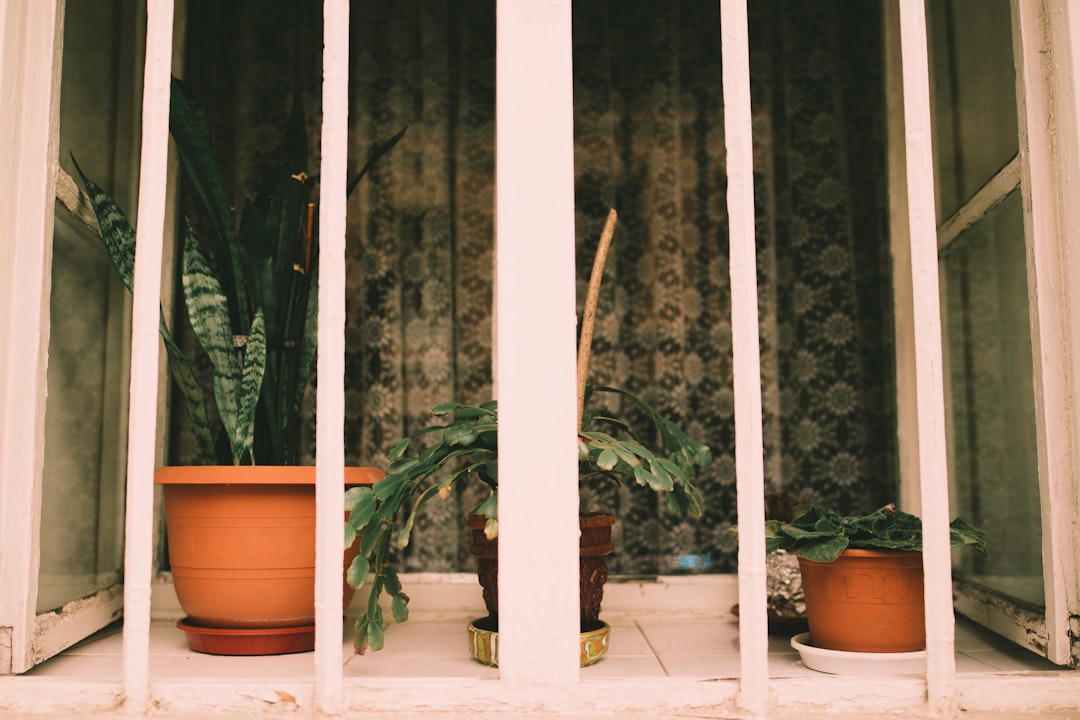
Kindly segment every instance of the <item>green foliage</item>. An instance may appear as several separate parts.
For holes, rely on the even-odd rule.
[[[206,392],[192,369],[192,363],[175,343],[162,316],[160,328],[173,377],[183,397],[205,462],[223,464],[291,465],[299,460],[302,398],[314,366],[317,349],[317,319],[318,233],[314,222],[317,204],[309,199],[317,183],[307,174],[307,130],[299,104],[294,106],[275,167],[266,175],[254,199],[246,201],[238,224],[212,149],[206,116],[188,86],[174,78],[171,91],[170,128],[183,169],[185,185],[193,210],[186,224],[181,263],[185,308],[196,338],[212,364],[211,394]],[[97,217],[106,250],[129,291],[132,287],[136,234],[116,203],[75,165]],[[347,184],[350,193],[376,161],[395,146],[404,134],[404,130],[375,149],[365,167]],[[214,413],[206,406],[209,394],[214,398]],[[209,422],[212,416],[220,421],[216,427]]]
[[[476,406],[449,402],[432,407],[431,415],[448,421],[428,426],[399,441],[390,452],[388,473],[366,493],[359,489],[347,491],[344,504],[350,514],[344,539],[361,536],[361,555],[375,554],[369,570],[374,573],[367,611],[356,621],[354,643],[358,652],[381,647],[381,618],[378,595],[385,590],[391,598],[394,617],[400,622],[408,617],[407,597],[401,590],[385,553],[392,538],[399,548],[407,547],[419,509],[430,499],[447,497],[457,482],[479,480],[490,492],[473,513],[487,518],[485,532],[490,539],[498,535],[498,418],[496,402],[492,401]],[[649,488],[665,498],[668,509],[697,517],[702,513],[702,495],[693,482],[696,471],[713,461],[708,447],[692,440],[678,427],[635,395],[612,387],[589,387],[578,437],[580,482],[602,479]],[[650,450],[623,420],[589,404],[597,393],[621,396],[646,417],[660,440],[658,447]],[[350,571],[348,581],[357,588],[365,581]]]
[[[922,524],[920,518],[897,509],[892,503],[866,515],[843,517],[815,505],[800,505],[793,508],[790,521],[771,519],[765,522],[767,553],[782,549],[793,552],[799,556],[817,562],[832,562],[846,549],[878,549],[908,551],[922,551]],[[971,527],[958,517],[950,525],[951,547],[970,547],[983,555],[987,554],[984,532]]]

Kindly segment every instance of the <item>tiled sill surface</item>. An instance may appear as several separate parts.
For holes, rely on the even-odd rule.
[[[686,679],[735,678],[739,673],[738,621],[731,615],[663,616],[616,612],[605,615],[612,628],[610,650],[603,660],[581,671],[582,680],[598,679],[675,677]],[[351,624],[347,622],[341,650],[345,677],[448,678],[497,678],[499,671],[472,660],[468,654],[466,628],[470,616],[419,616],[402,625],[388,626],[384,650],[357,657],[351,649]],[[159,679],[196,678],[301,678],[313,676],[313,653],[258,657],[230,657],[206,655],[189,651],[183,635],[172,622],[154,622],[150,635],[150,676]],[[957,619],[957,672],[966,673],[1060,669],[963,619]],[[29,672],[33,676],[108,680],[120,678],[122,637],[119,626],[110,627]],[[816,672],[803,666],[786,638],[774,637],[770,639],[769,669],[772,677],[818,676]]]

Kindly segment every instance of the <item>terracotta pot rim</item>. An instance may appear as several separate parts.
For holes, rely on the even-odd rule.
[[[859,548],[848,548],[840,555],[851,557],[914,557],[922,555],[922,551],[913,551],[886,549]]]
[[[154,483],[160,485],[313,485],[315,481],[315,466],[224,466],[208,465],[204,466],[168,466],[155,469]],[[344,485],[372,485],[382,479],[384,472],[375,466],[344,467]]]
[[[920,551],[903,551],[901,550],[850,548],[843,551],[837,559],[830,562],[823,562],[797,556],[800,563],[812,563],[818,565],[829,565],[841,559],[846,558],[854,559],[859,558],[878,558],[885,559],[889,558],[898,559],[912,559],[921,558],[923,553]]]

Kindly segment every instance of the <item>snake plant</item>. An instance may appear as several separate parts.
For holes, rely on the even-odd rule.
[[[171,87],[170,126],[194,212],[185,218],[181,265],[184,303],[193,332],[213,368],[209,394],[161,316],[159,328],[167,353],[171,374],[183,396],[200,450],[207,464],[289,465],[298,462],[301,401],[316,358],[317,279],[318,269],[316,203],[310,199],[317,179],[307,173],[307,138],[300,104],[295,104],[275,169],[266,176],[254,199],[246,202],[238,224],[211,145],[206,116],[188,86],[175,78]],[[136,233],[117,204],[74,163],[98,220],[106,251],[129,291],[132,287]],[[370,160],[346,188],[351,192],[373,164],[402,138],[404,130],[374,150]]]

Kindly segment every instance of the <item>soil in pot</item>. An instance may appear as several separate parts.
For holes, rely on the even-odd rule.
[[[811,643],[818,648],[848,652],[893,653],[913,652],[925,649],[925,620],[922,553],[913,552],[848,549],[833,562],[821,563],[799,558]]]

